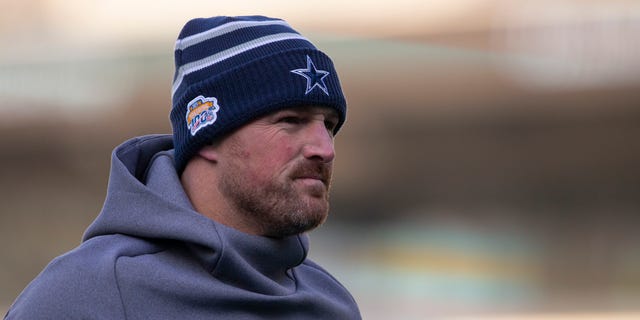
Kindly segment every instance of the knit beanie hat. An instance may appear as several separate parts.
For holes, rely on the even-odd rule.
[[[283,20],[259,16],[238,17],[218,17],[194,19],[186,23],[178,37],[175,46],[175,72],[172,89],[172,108],[170,116],[173,129],[176,169],[180,175],[189,160],[205,145],[258,117],[280,109],[301,106],[322,106],[334,108],[340,117],[334,133],[342,126],[346,116],[346,105],[337,74],[329,57],[315,47],[311,42],[294,30]]]

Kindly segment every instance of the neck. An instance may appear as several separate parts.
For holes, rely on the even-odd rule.
[[[192,205],[197,212],[217,222],[247,234],[260,235],[256,226],[251,221],[247,221],[242,214],[237,214],[233,208],[221,193],[218,188],[218,178],[216,172],[215,163],[202,158],[196,155],[187,165],[182,173],[181,180],[182,185]]]

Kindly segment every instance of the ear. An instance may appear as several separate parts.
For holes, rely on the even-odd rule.
[[[206,145],[198,151],[198,155],[206,160],[213,162],[217,162],[219,158],[219,151],[217,147],[217,145]]]

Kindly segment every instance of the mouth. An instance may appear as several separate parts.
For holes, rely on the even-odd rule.
[[[304,174],[296,175],[293,180],[299,183],[307,188],[310,188],[319,193],[321,189],[323,193],[329,190],[329,180],[328,176],[323,175],[320,173],[306,173]]]
[[[331,168],[326,166],[321,165],[317,166],[313,165],[301,165],[294,170],[292,176],[292,180],[296,181],[300,181],[304,184],[310,186],[322,186],[326,189],[329,188],[331,172]]]
[[[329,191],[329,187],[327,183],[322,179],[315,178],[311,177],[300,177],[295,179],[294,179],[293,183],[300,194],[311,196],[313,198],[326,199]]]
[[[299,181],[305,185],[310,186],[321,186],[326,189],[327,187],[327,180],[321,177],[311,176],[301,176],[295,178],[294,181]]]
[[[306,175],[297,176],[295,179],[309,180],[318,180],[326,184],[327,180],[325,177],[319,174],[308,174]]]

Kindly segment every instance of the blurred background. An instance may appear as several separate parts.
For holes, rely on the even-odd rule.
[[[358,301],[366,319],[640,319],[640,1],[597,0],[514,1],[505,0],[391,1],[292,1],[42,0],[0,1],[0,315],[4,313],[14,299],[51,259],[78,245],[83,231],[100,211],[105,195],[111,150],[130,136],[169,132],[170,89],[173,72],[173,45],[180,28],[190,17],[259,14],[284,18],[334,59],[349,101],[348,122],[337,138],[337,154],[330,220],[311,235],[311,256],[347,286]]]

